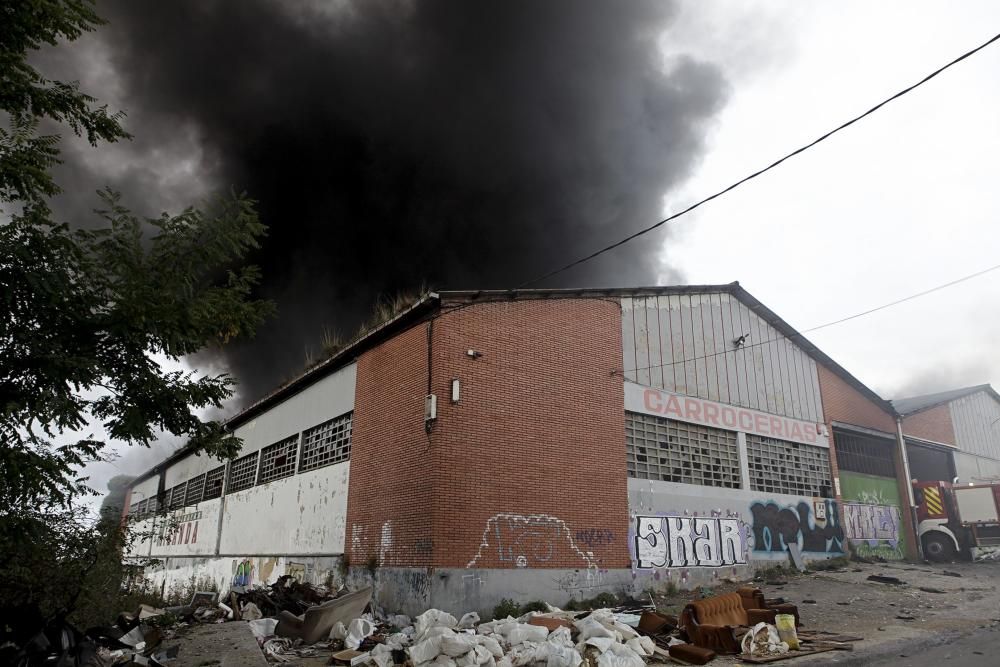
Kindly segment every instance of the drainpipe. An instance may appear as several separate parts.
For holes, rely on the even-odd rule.
[[[909,523],[914,546],[921,561],[924,557],[921,543],[918,534],[918,525],[916,513],[915,498],[913,490],[912,481],[902,426],[902,417],[897,415],[895,420],[896,422],[896,436],[899,455],[905,479],[907,505],[909,510]]]

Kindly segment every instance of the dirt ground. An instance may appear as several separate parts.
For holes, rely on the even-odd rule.
[[[779,664],[814,664],[863,665],[877,663],[895,664],[930,647],[956,641],[970,643],[967,655],[974,655],[976,633],[1000,629],[1000,562],[942,564],[938,565],[911,565],[903,563],[869,564],[849,563],[838,569],[815,572],[768,572],[751,584],[762,588],[768,597],[781,597],[798,605],[804,628],[860,636],[865,639],[854,644],[854,651],[825,653],[786,660]],[[245,623],[227,623],[218,625],[195,626],[172,641],[180,646],[177,667],[188,667],[266,664],[259,650],[252,656],[255,643]],[[660,612],[677,614],[692,597],[693,592],[682,592],[654,598]],[[292,667],[316,667],[327,664],[331,651],[322,651],[314,658],[296,658],[282,664]],[[895,577],[905,582],[898,585],[871,582],[866,578],[872,575]],[[733,590],[749,582],[732,582],[711,589],[712,595]],[[736,665],[742,662],[734,657],[719,656],[712,665]],[[953,661],[948,664],[977,664]]]

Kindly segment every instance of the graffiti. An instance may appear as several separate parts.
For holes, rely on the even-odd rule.
[[[782,507],[771,501],[753,503],[750,508],[753,519],[754,550],[766,552],[785,552],[789,544],[798,544],[802,552],[835,553],[843,553],[844,532],[840,525],[835,500],[817,500],[816,505],[822,505],[822,514],[805,501],[801,501],[794,507]]]
[[[862,542],[858,543],[852,543],[851,547],[856,555],[863,558],[893,560],[902,560],[904,555],[898,543],[891,545],[887,543],[881,543],[873,545],[867,542]]]
[[[884,540],[895,543],[899,540],[900,515],[898,507],[891,505],[877,505],[857,503],[844,503],[844,511],[845,533],[850,540],[865,540],[874,542]]]
[[[576,531],[575,536],[576,541],[590,547],[610,545],[614,542],[615,538],[614,532],[608,529],[599,529],[591,528]]]
[[[247,559],[239,562],[234,561],[235,565],[232,586],[252,586],[254,575],[254,566],[251,560]]]
[[[675,516],[635,516],[634,521],[634,553],[636,569],[650,569],[672,567],[717,567],[747,563],[747,535],[738,518]]]
[[[527,567],[531,565],[543,565],[553,560],[558,553],[581,559],[587,567],[597,567],[592,552],[582,550],[576,543],[569,528],[563,520],[547,515],[496,514],[487,521],[477,552],[465,567],[474,568],[485,554],[495,548],[501,563],[516,567]]]
[[[304,583],[306,580],[306,565],[302,563],[290,562],[286,566],[285,574],[292,577],[295,580],[300,583]]]

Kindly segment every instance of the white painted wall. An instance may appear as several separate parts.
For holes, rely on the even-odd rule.
[[[622,298],[623,366],[625,377],[633,382],[680,393],[812,422],[823,422],[817,367],[814,360],[729,293],[711,293]],[[749,334],[744,348],[736,349],[732,342],[743,334]]]
[[[352,363],[301,391],[236,429],[235,434],[244,440],[240,456],[253,452],[333,418],[353,410],[356,384],[356,364]]]
[[[976,393],[954,400],[949,405],[957,446],[962,451],[1000,461],[1000,404],[984,390]]]
[[[344,551],[349,471],[348,461],[254,487],[226,496],[220,550],[221,554],[262,555],[275,554],[340,554]]]

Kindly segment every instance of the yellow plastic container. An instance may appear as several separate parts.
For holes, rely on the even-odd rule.
[[[800,647],[797,635],[794,616],[790,614],[777,614],[775,618],[775,623],[778,633],[780,639],[787,644],[790,650],[798,650]]]

